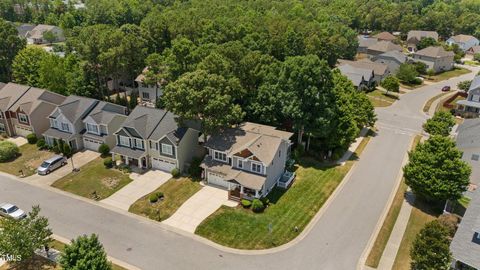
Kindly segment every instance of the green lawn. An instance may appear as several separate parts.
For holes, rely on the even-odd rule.
[[[369,139],[368,137],[363,140],[356,153],[344,166],[326,166],[311,158],[303,158],[296,167],[297,178],[291,187],[286,191],[279,188],[274,189],[268,196],[271,203],[264,213],[256,214],[250,210],[246,210],[241,207],[233,208],[223,206],[200,224],[195,233],[222,245],[242,249],[263,249],[275,247],[286,243],[298,236],[311,220],[343,179],[354,163],[354,159],[361,153]],[[298,231],[294,230],[297,225]],[[271,233],[269,228],[271,225]]]
[[[133,213],[147,217],[154,220],[161,221],[168,218],[187,200],[198,191],[201,189],[201,185],[197,182],[189,178],[183,178],[179,179],[171,179],[152,193],[163,192],[164,196],[163,200],[156,203],[150,203],[149,198],[150,194],[143,197],[130,206],[129,211]]]
[[[467,60],[466,62],[465,60],[465,65],[475,66],[480,65],[480,62],[471,60]]]
[[[454,68],[452,70],[440,73],[430,77],[431,76],[426,76],[426,78],[427,80],[437,82],[445,80],[462,75],[470,73],[471,71],[467,69],[461,68]]]
[[[424,86],[423,82],[420,84],[414,84],[400,83],[400,88],[404,88],[406,89],[413,90],[418,88]]]
[[[375,90],[367,93],[367,96],[375,107],[386,107],[392,105],[397,99],[398,101],[398,94],[390,93],[388,95],[383,91],[377,89]]]
[[[20,175],[19,171],[22,170],[25,176],[29,176],[34,174],[36,169],[44,160],[49,158],[55,155],[51,152],[47,151],[41,151],[33,144],[26,144],[19,147],[20,153],[18,157],[13,160],[6,162],[0,163],[0,171],[19,176]]]
[[[115,169],[106,169],[103,163],[103,159],[99,157],[85,165],[81,168],[79,172],[73,172],[56,181],[52,186],[84,197],[93,199],[93,193],[96,192],[98,200],[105,199],[132,181],[127,174]]]
[[[389,210],[375,241],[374,244],[366,261],[366,265],[375,268],[377,268],[384,250],[387,244],[396,221],[400,212],[404,199],[404,195],[407,189],[407,185],[405,183],[403,179],[396,193]],[[421,136],[417,135],[414,139],[412,150],[420,142]]]
[[[410,250],[414,240],[416,236],[425,225],[427,223],[436,219],[442,212],[442,207],[433,207],[427,203],[424,202],[417,199],[414,203],[414,207],[413,208],[404,234],[396,257],[392,269],[395,270],[410,270]]]

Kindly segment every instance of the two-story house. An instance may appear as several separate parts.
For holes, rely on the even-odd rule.
[[[372,59],[373,62],[384,64],[388,66],[388,69],[391,74],[396,74],[401,64],[407,62],[408,58],[404,53],[397,51],[390,51],[385,53],[384,53],[374,56]]]
[[[472,81],[468,91],[468,95],[466,100],[461,100],[457,101],[457,112],[462,114],[465,117],[477,117],[480,113],[480,75],[477,75]]]
[[[25,137],[29,134],[34,133],[40,137],[49,127],[49,121],[47,117],[55,108],[65,100],[64,96],[42,89],[32,87],[13,83],[8,83],[0,92],[0,100],[1,119],[0,130],[7,133],[10,136],[21,136]]]
[[[181,125],[178,123],[175,115],[165,110],[141,106],[137,106],[131,113],[115,134],[116,138],[116,146],[111,150],[113,157],[119,156],[122,162],[127,165],[139,167],[143,169],[150,168],[171,172],[175,168],[184,171],[191,161],[192,158],[200,153],[198,144],[199,130],[186,125]]]
[[[89,98],[71,95],[66,98],[48,117],[50,121],[50,128],[43,133],[46,143],[51,146],[57,141],[62,140],[68,143],[73,150],[81,150],[83,147],[83,139],[82,134],[84,129],[84,125],[83,121],[100,101]]]
[[[417,46],[422,39],[427,38],[431,38],[435,40],[436,41],[438,41],[439,36],[437,32],[433,31],[412,30],[408,32],[407,37],[406,44],[407,42],[407,49],[408,51],[413,53],[417,50]]]
[[[451,46],[451,45],[456,44],[461,50],[466,51],[475,46],[479,46],[480,42],[477,38],[470,35],[459,34],[451,37],[446,41],[447,44]]]
[[[432,69],[436,73],[451,70],[454,66],[454,52],[450,51],[446,51],[442,46],[432,46],[425,48],[414,53],[412,57],[414,62],[422,62],[427,65],[427,69]]]
[[[374,70],[369,68],[362,68],[353,66],[349,64],[344,64],[337,67],[340,72],[349,79],[358,90],[366,90],[370,89],[375,86],[374,76]]]
[[[137,84],[137,88],[140,100],[141,100],[141,104],[143,104],[151,107],[155,107],[156,102],[158,98],[160,98],[163,92],[163,90],[160,84],[157,85],[153,84],[149,84],[145,82],[145,75],[148,71],[148,67],[145,67],[141,74],[140,74],[136,77],[135,81]]]
[[[278,130],[274,127],[247,122],[233,128],[228,128],[209,137],[205,145],[208,151],[207,155],[202,162],[201,166],[204,170],[203,177],[208,184],[224,188],[229,190],[229,198],[234,200],[258,198],[266,196],[274,187],[281,178],[285,172],[286,163],[289,157],[291,144],[290,137],[294,134],[287,132]]]
[[[122,123],[126,120],[126,107],[111,103],[102,101],[100,101],[91,112],[82,120],[85,128],[83,134],[83,144],[86,149],[98,151],[100,145],[105,144],[112,148],[116,145],[116,138],[114,134],[120,127]]]
[[[53,42],[61,42],[65,41],[65,38],[63,30],[59,27],[57,26],[40,24],[36,26],[31,30],[26,33],[27,43],[30,44],[44,44],[48,42],[48,40],[44,37],[47,32],[51,33],[53,38],[54,38]]]

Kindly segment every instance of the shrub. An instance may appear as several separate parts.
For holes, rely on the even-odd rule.
[[[103,157],[105,157],[109,155],[110,153],[110,149],[108,145],[106,144],[101,144],[98,149],[98,153],[99,151]]]
[[[427,224],[417,235],[410,250],[411,264],[411,269],[450,269],[451,254],[449,248],[450,243],[449,234],[449,230],[436,220],[433,221]]]
[[[0,135],[0,137],[5,138],[9,137],[7,136],[9,135],[5,132],[1,132]]]
[[[46,143],[44,139],[40,139],[36,142],[36,146],[41,150],[46,149],[44,148],[48,148],[47,147]]]
[[[261,200],[258,199],[254,199],[252,202],[252,210],[256,213],[262,212],[264,209],[265,208],[264,205]]]
[[[153,193],[155,194],[151,194],[149,197],[149,199],[150,203],[156,203],[158,201],[158,197],[157,194]]]
[[[260,201],[263,203],[264,207],[267,207],[270,203],[269,199],[267,197],[263,197],[259,199],[261,200]]]
[[[30,134],[28,134],[27,137],[26,137],[29,144],[35,144],[37,142],[37,138],[36,134],[32,133]]]
[[[448,229],[450,237],[452,237],[454,236],[459,222],[459,218],[455,215],[451,214],[444,214],[440,216],[439,215],[438,221],[442,226]]]
[[[171,172],[171,173],[174,178],[178,178],[180,176],[180,172],[178,168],[174,168]]]
[[[193,178],[199,178],[201,175],[202,169],[200,166],[202,159],[197,157],[194,157],[191,162],[190,166],[188,170],[189,175]]]
[[[244,208],[249,208],[252,204],[252,202],[248,200],[244,199],[243,200],[242,198],[241,203]]]
[[[113,161],[111,157],[106,157],[108,158],[105,158],[103,162],[105,167],[108,168],[112,168],[113,166]]]
[[[14,158],[18,155],[19,151],[19,149],[17,145],[11,142],[7,141],[1,141],[0,144],[0,162],[4,162],[10,160]]]
[[[158,198],[159,199],[165,198],[164,197],[164,193],[162,192],[157,192],[156,195]]]

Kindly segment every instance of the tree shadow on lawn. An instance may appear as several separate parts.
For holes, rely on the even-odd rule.
[[[445,202],[439,202],[427,201],[424,199],[417,196],[416,196],[414,200],[413,201],[413,206],[424,213],[433,216],[437,217],[439,216],[443,213],[444,203]]]

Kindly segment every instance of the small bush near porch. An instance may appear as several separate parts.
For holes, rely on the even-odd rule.
[[[91,199],[101,200],[108,197],[132,181],[129,177],[129,175],[116,169],[109,169],[104,166],[103,159],[99,157],[88,163],[81,168],[79,172],[73,172],[56,181],[52,186],[66,191],[71,193]]]
[[[287,190],[276,188],[267,196],[271,204],[265,209],[264,213],[254,213],[242,207],[232,208],[223,206],[199,225],[195,233],[222,245],[242,249],[263,249],[275,247],[286,243],[292,240],[303,230],[333,192],[353,165],[354,161],[350,160],[343,166],[326,166],[311,158],[302,158],[297,166],[295,183]],[[360,144],[353,158],[359,155],[370,138],[366,137]]]
[[[159,187],[158,189],[151,193],[146,195],[138,200],[129,208],[129,212],[144,216],[157,221],[162,221],[168,218],[177,211],[180,206],[202,188],[199,182],[194,181],[190,178],[182,178],[180,179],[171,179]],[[163,193],[163,198],[154,203],[150,203],[150,196],[160,193]]]

